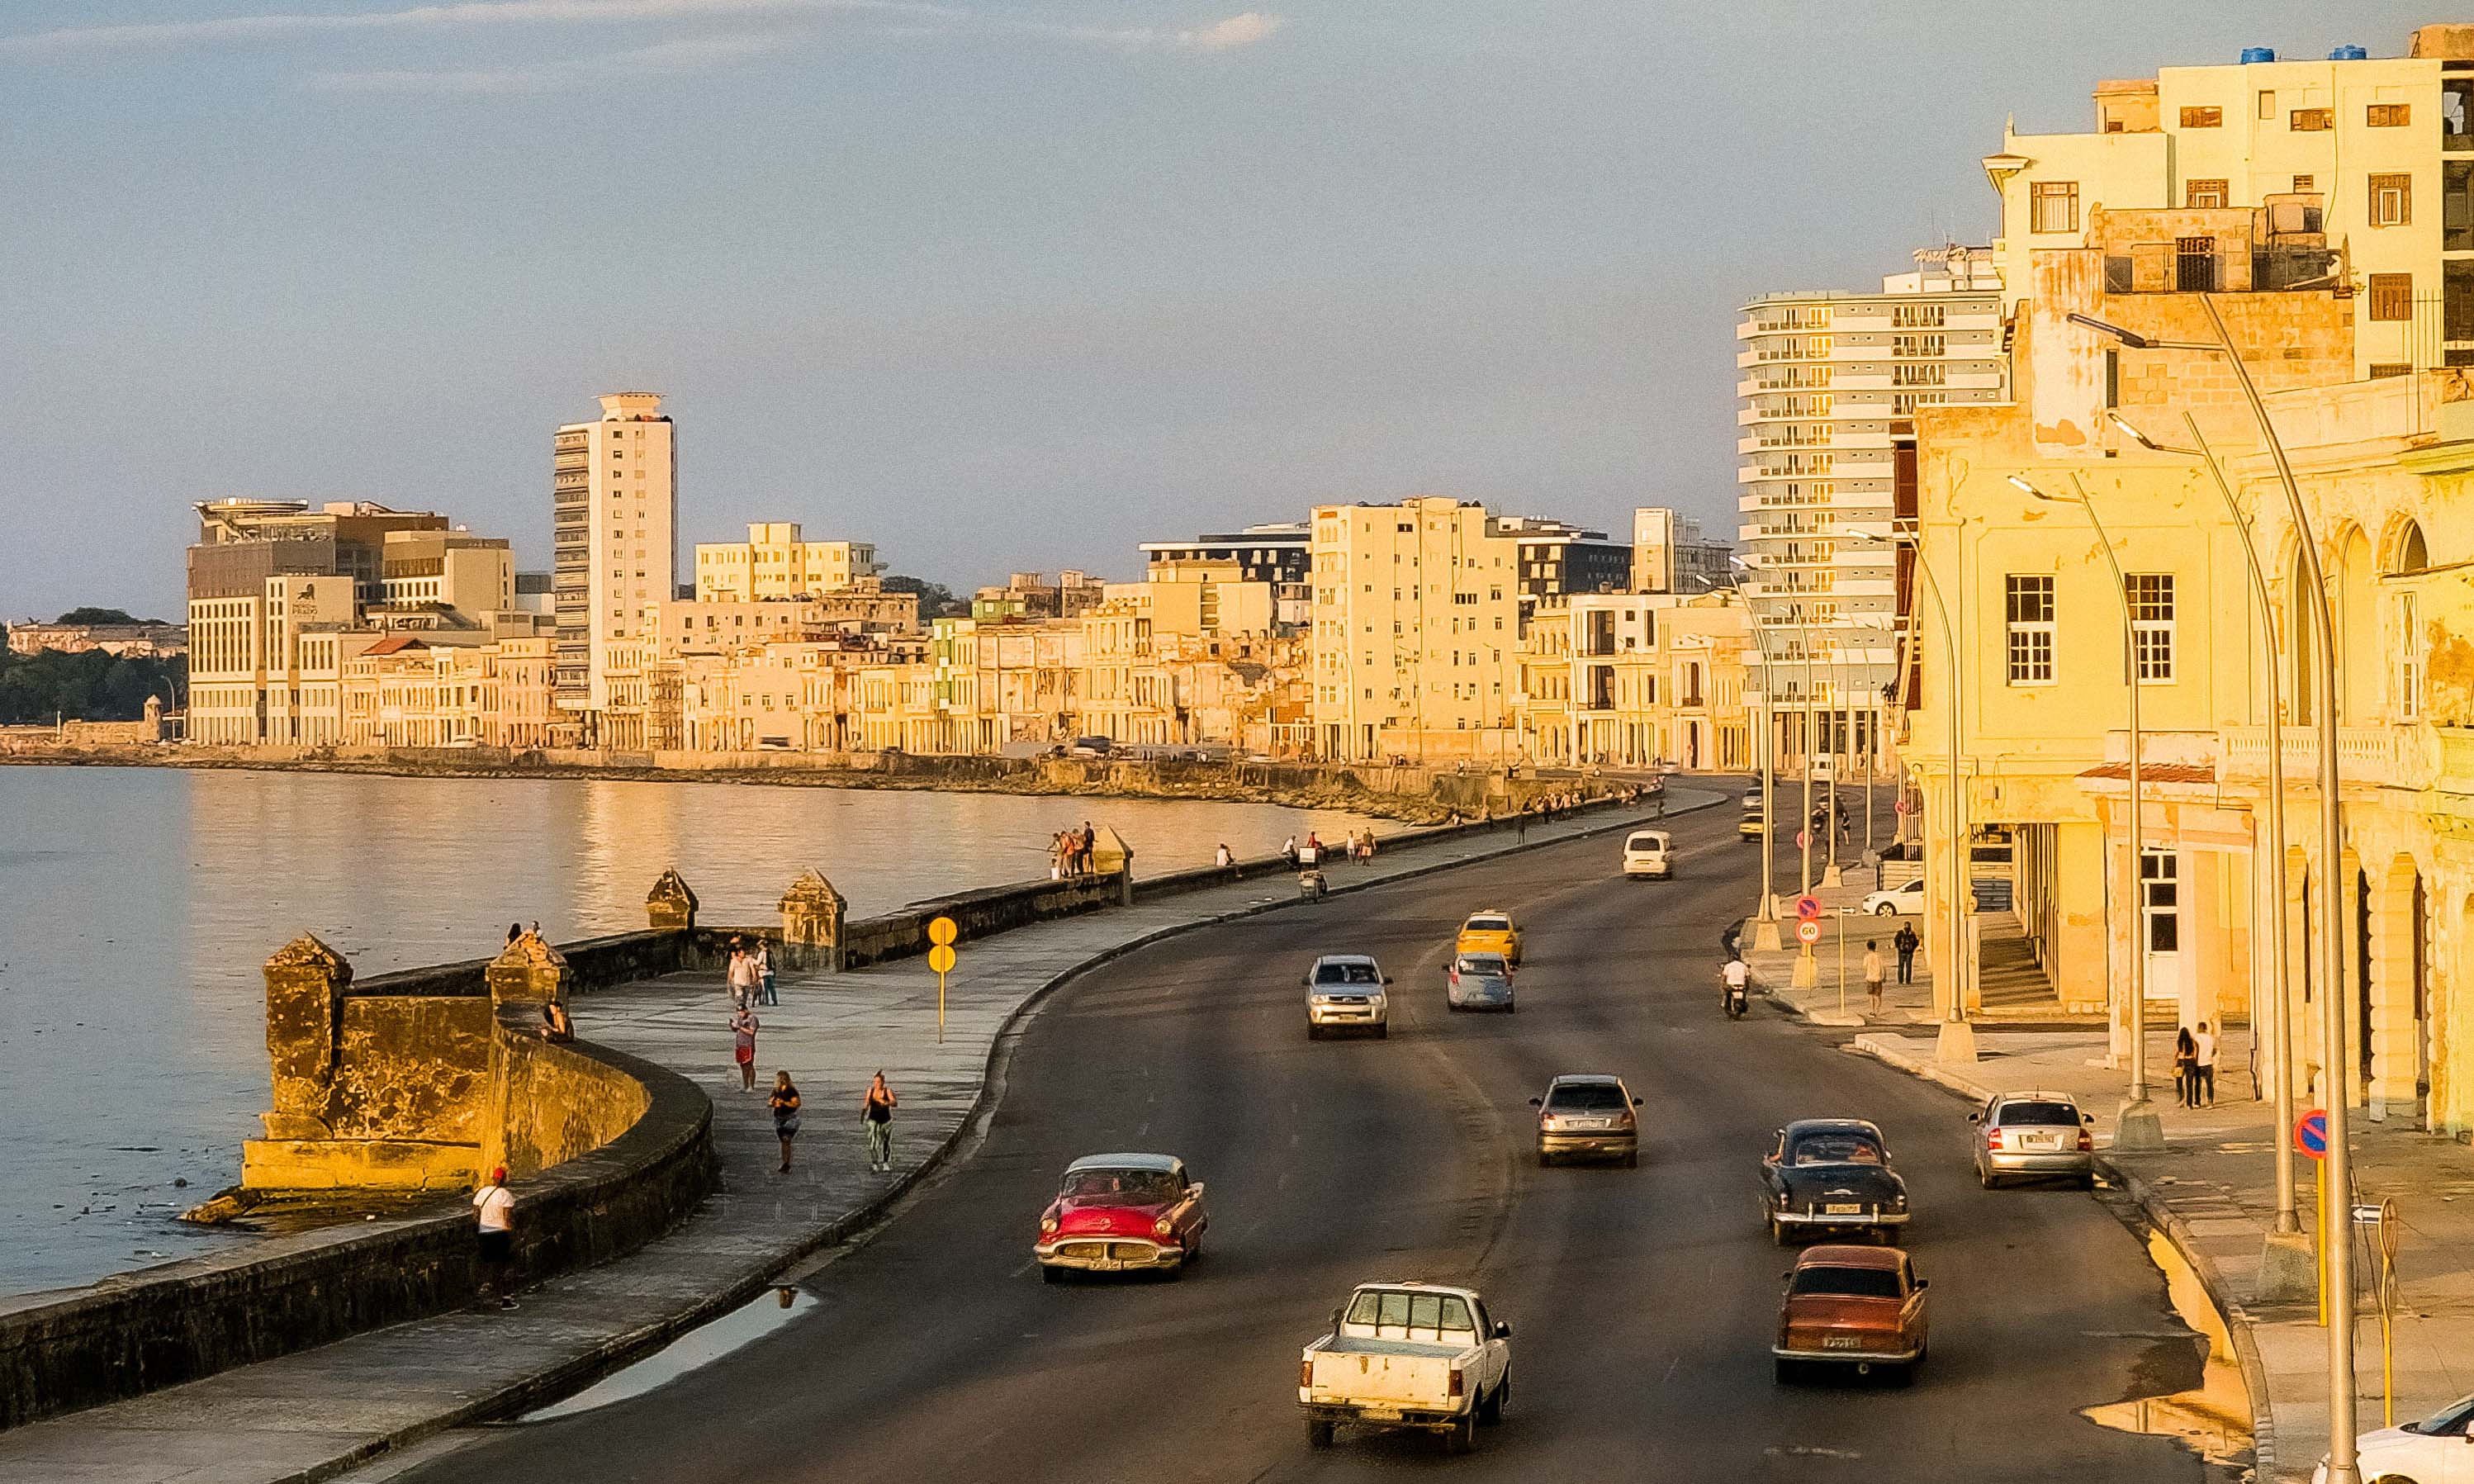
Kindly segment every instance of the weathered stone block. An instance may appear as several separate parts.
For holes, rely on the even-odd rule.
[[[694,928],[699,899],[675,868],[668,868],[657,881],[646,898],[648,924],[652,929],[691,931]]]
[[[485,971],[494,1003],[521,1002],[566,1004],[570,977],[566,958],[537,934],[527,932],[509,944]]]
[[[811,867],[793,882],[779,902],[785,942],[816,949],[828,972],[839,972],[844,965],[844,931],[846,899],[817,871]]]
[[[273,1114],[323,1119],[335,1066],[337,998],[352,983],[352,971],[349,961],[312,935],[303,934],[269,958],[263,968],[267,999],[267,1039],[273,1093]]]

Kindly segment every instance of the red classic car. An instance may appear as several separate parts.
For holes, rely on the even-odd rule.
[[[1200,1255],[1208,1220],[1203,1182],[1191,1179],[1181,1160],[1169,1155],[1111,1154],[1078,1158],[1065,1173],[1057,1195],[1041,1216],[1034,1253],[1047,1281],[1056,1282],[1070,1270],[1092,1272],[1158,1271],[1179,1277],[1186,1263]]]
[[[1777,1342],[1773,1348],[1779,1380],[1791,1380],[1806,1364],[1845,1365],[1863,1375],[1878,1366],[1893,1367],[1902,1379],[1909,1377],[1927,1355],[1926,1279],[1916,1277],[1910,1255],[1896,1248],[1824,1244],[1807,1249],[1787,1277],[1782,1301]]]

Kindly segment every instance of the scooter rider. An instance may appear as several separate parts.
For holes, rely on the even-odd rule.
[[[1722,1007],[1731,1016],[1740,1013],[1747,1001],[1748,970],[1740,957],[1731,957],[1722,968]]]

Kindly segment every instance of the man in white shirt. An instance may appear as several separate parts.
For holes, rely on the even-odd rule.
[[[492,1170],[488,1182],[476,1191],[472,1202],[476,1210],[479,1253],[484,1272],[483,1294],[496,1296],[498,1308],[515,1309],[518,1305],[507,1291],[507,1277],[512,1255],[511,1219],[516,1201],[506,1187],[507,1170],[502,1165]]]
[[[2217,1038],[2206,1022],[2199,1022],[2194,1037],[2196,1079],[2194,1092],[2205,1098],[2204,1106],[2213,1107],[2214,1100],[2217,1053]]]

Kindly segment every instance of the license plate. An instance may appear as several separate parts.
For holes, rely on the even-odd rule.
[[[1824,1337],[1824,1348],[1833,1350],[1854,1350],[1861,1348],[1863,1342],[1860,1336],[1833,1336]]]
[[[1359,1415],[1365,1420],[1374,1422],[1398,1422],[1403,1415],[1398,1409],[1379,1408],[1362,1409]]]
[[[1840,1204],[1829,1204],[1824,1206],[1825,1215],[1850,1215],[1860,1214],[1861,1206],[1856,1204],[1838,1203]]]
[[[2035,1136],[2023,1138],[2023,1147],[2031,1150],[2041,1150],[2050,1151],[2057,1148],[2059,1140],[2051,1136]]]
[[[1609,1121],[1604,1119],[1575,1119],[1570,1121],[1567,1126],[1575,1131],[1601,1131],[1609,1127]]]

